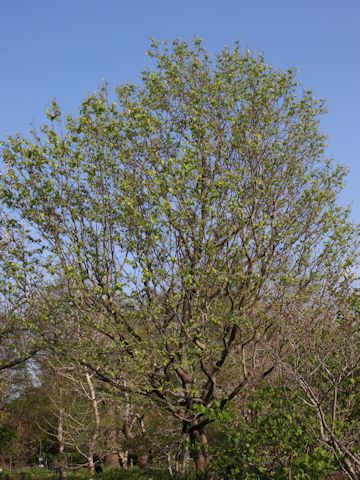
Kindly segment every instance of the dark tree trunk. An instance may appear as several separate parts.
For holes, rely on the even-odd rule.
[[[59,469],[59,476],[59,480],[66,480],[66,478],[67,478],[65,469],[62,465]]]
[[[190,430],[190,439],[192,451],[192,455],[195,463],[196,479],[199,480],[207,480],[209,476],[210,457],[208,451],[208,441],[205,432],[204,428],[198,428],[200,429]]]

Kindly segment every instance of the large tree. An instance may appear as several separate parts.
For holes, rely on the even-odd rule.
[[[323,104],[296,83],[295,70],[279,71],[266,64],[263,57],[236,48],[223,50],[212,60],[198,40],[190,45],[176,40],[171,48],[154,42],[149,53],[157,65],[143,74],[141,86],[120,85],[115,102],[108,99],[106,88],[85,99],[77,116],[64,117],[55,102],[48,112],[49,121],[29,139],[19,136],[9,137],[3,145],[3,158],[8,170],[2,181],[2,195],[8,209],[28,223],[47,253],[41,261],[68,299],[63,317],[77,347],[70,355],[116,388],[147,396],[178,419],[191,442],[199,479],[207,475],[209,460],[205,427],[210,422],[209,409],[221,409],[236,396],[243,394],[275,370],[277,359],[287,352],[288,338],[295,339],[304,309],[311,310],[313,323],[322,322],[323,312],[336,312],[336,298],[348,279],[354,258],[353,228],[348,222],[348,212],[337,205],[337,194],[341,190],[345,171],[325,157],[325,137],[319,132],[319,117],[324,111]],[[58,315],[52,304],[46,316]]]

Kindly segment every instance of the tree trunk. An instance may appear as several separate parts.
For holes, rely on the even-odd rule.
[[[113,469],[120,467],[119,454],[119,448],[118,429],[116,423],[116,408],[114,403],[111,403],[109,409],[109,415],[111,420],[111,424],[109,428],[106,440],[106,446],[108,451],[104,457],[104,467]]]
[[[128,465],[128,452],[127,450],[125,451],[120,451],[118,456],[121,463],[121,465],[123,469],[127,469]]]
[[[64,418],[64,413],[65,413],[63,408],[60,408],[58,418],[57,437],[59,448],[59,480],[65,480],[66,478],[65,463],[65,446],[63,426]]]
[[[95,468],[93,454],[90,454],[87,459],[88,465],[89,479],[92,480],[94,479],[95,475]]]
[[[209,477],[209,473],[210,457],[208,451],[208,444],[207,437],[205,433],[204,428],[201,428],[190,431],[190,441],[192,449],[192,456],[194,460],[195,464],[196,478],[198,480],[207,480]]]
[[[93,410],[94,416],[94,427],[89,440],[88,451],[88,462],[89,478],[92,480],[95,475],[94,455],[96,444],[97,438],[99,433],[100,425],[100,416],[98,407],[98,403],[94,386],[92,379],[92,377],[86,369],[85,372],[86,381],[88,385],[89,391],[89,398],[91,402]]]
[[[149,457],[149,454],[147,450],[141,448],[138,452],[138,463],[139,467],[143,468],[147,466]]]
[[[67,476],[66,478],[66,472],[64,467],[62,465],[59,470],[59,480],[66,480]]]
[[[185,473],[188,467],[188,464],[190,460],[190,454],[188,445],[185,445],[183,452],[182,467],[181,465],[182,471],[181,469],[182,473]]]
[[[120,467],[119,456],[117,452],[112,451],[107,453],[104,458],[104,466],[107,468],[118,468]]]

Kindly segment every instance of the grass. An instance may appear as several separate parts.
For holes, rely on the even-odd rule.
[[[185,476],[171,477],[168,472],[159,472],[147,470],[142,470],[135,468],[127,470],[116,469],[114,470],[106,470],[101,473],[95,475],[96,480],[170,480],[175,478],[179,480],[190,480],[194,477]],[[41,469],[34,467],[13,470],[7,470],[1,473],[0,474],[0,480],[58,480],[58,474],[45,469]],[[84,469],[80,470],[67,472],[67,480],[88,480],[89,478],[87,471]]]

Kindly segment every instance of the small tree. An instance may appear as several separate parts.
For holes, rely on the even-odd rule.
[[[51,123],[34,132],[32,141],[19,136],[8,138],[2,149],[8,175],[3,176],[3,199],[7,206],[35,229],[40,243],[48,249],[47,262],[49,273],[63,282],[78,326],[77,360],[119,389],[146,395],[180,421],[192,444],[198,478],[206,477],[209,466],[205,426],[210,422],[209,409],[222,409],[232,399],[252,388],[274,370],[277,359],[286,352],[287,339],[296,336],[296,326],[302,322],[302,309],[313,309],[313,323],[322,322],[322,311],[334,309],[332,301],[353,261],[353,229],[347,220],[347,211],[337,206],[336,197],[343,184],[344,170],[325,158],[325,139],[317,127],[324,108],[308,91],[300,91],[293,69],[277,72],[261,58],[238,48],[222,50],[213,62],[198,40],[191,45],[176,40],[171,50],[154,42],[149,53],[157,67],[144,73],[142,86],[127,85],[117,88],[117,102],[110,103],[105,88],[84,100],[78,117],[63,118],[56,102],[47,113]]]
[[[58,413],[58,426],[56,435],[60,444],[62,442],[63,454],[65,446],[70,447],[77,452],[82,459],[86,461],[88,470],[89,478],[93,479],[95,472],[95,454],[99,454],[102,449],[100,445],[101,429],[101,420],[103,413],[101,406],[101,402],[105,399],[97,392],[93,377],[94,373],[89,373],[88,369],[84,367],[80,370],[70,366],[57,367],[53,365],[54,372],[58,377],[58,382],[63,384],[67,398],[52,399],[52,403],[57,407]]]

